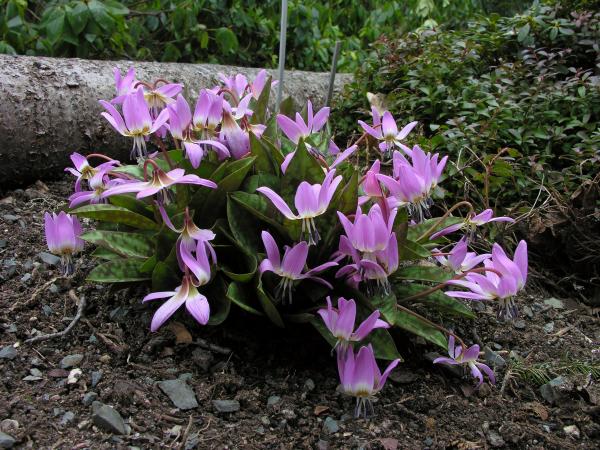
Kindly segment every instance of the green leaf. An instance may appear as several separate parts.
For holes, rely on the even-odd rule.
[[[235,239],[248,255],[256,255],[262,248],[262,244],[260,236],[261,230],[257,227],[257,223],[254,217],[247,210],[242,207],[229,196],[227,203],[227,218],[231,232]]]
[[[88,3],[88,7],[91,14],[94,20],[103,30],[107,31],[111,31],[114,27],[114,21],[108,12],[105,5],[101,2],[97,0],[90,0]]]
[[[252,314],[259,316],[264,316],[264,314],[256,309],[250,305],[251,301],[248,295],[248,288],[236,282],[230,283],[226,294],[229,299],[234,303],[244,310]]]
[[[234,52],[238,49],[239,45],[237,38],[233,32],[230,29],[223,27],[217,29],[215,33],[215,37],[216,41],[220,48],[223,53],[230,53]]]
[[[446,295],[441,291],[436,291],[428,295],[413,301],[412,303],[418,302],[429,308],[443,313],[456,315],[471,319],[476,317],[472,310],[461,301]],[[415,283],[406,283],[402,284],[393,284],[393,290],[399,303],[408,306],[403,299],[416,295],[428,289],[430,287]]]
[[[257,171],[272,174],[278,177],[280,174],[280,166],[283,161],[283,156],[280,150],[272,145],[266,138],[259,139],[252,133],[250,133],[250,150],[252,155],[256,158],[256,167]]]
[[[205,295],[209,301],[210,307],[210,317],[207,325],[219,325],[225,321],[229,314],[231,306],[231,299],[226,295],[227,291],[227,285],[221,277],[216,277],[206,289]]]
[[[65,18],[66,14],[63,8],[55,7],[51,12],[44,21],[45,28],[48,39],[53,43],[57,42],[64,30],[65,22]]]
[[[253,114],[251,120],[251,124],[264,124],[267,118],[267,113],[269,100],[271,89],[272,78],[273,77],[269,76],[265,83],[264,87],[258,99],[252,108]],[[251,135],[254,133],[250,133]]]
[[[519,29],[517,37],[518,42],[520,42],[520,43],[524,41],[528,35],[530,30],[530,24],[528,23]]]
[[[140,229],[149,230],[156,230],[160,227],[157,223],[144,216],[122,207],[108,204],[96,204],[92,205],[87,205],[76,209],[70,212],[80,217],[84,217],[101,221],[125,225]]]
[[[114,205],[125,208],[131,211],[142,215],[150,219],[154,219],[154,214],[151,208],[147,204],[131,195],[114,195],[109,198],[109,202]]]
[[[238,191],[230,194],[230,198],[239,204],[257,218],[267,223],[275,228],[281,235],[288,237],[288,234],[285,228],[272,217],[278,217],[278,213],[274,206],[263,196],[258,194],[249,194],[245,192]]]
[[[96,258],[108,260],[113,260],[122,259],[122,256],[111,251],[105,248],[99,247],[92,252],[91,256],[95,257]]]
[[[129,282],[142,281],[150,279],[149,274],[144,274],[141,270],[144,261],[140,259],[122,259],[105,262],[95,267],[88,275],[86,281],[97,282],[110,283]]]
[[[75,7],[71,9],[67,15],[67,20],[73,31],[75,35],[79,35],[85,28],[90,14],[90,12],[86,4],[82,2],[78,2]]]
[[[81,238],[98,246],[103,247],[125,257],[134,257],[141,258],[150,257],[154,252],[154,242],[150,236],[138,233],[121,232],[111,231],[100,231],[96,230],[84,233]]]
[[[401,261],[412,260],[416,260],[431,257],[431,252],[426,248],[416,242],[409,240],[408,239],[402,242],[401,242],[399,237],[398,239],[399,251],[399,257]]]
[[[408,232],[407,237],[412,241],[417,242],[420,237],[434,225],[438,223],[439,218],[432,218],[425,221],[419,224],[412,226],[408,226]],[[431,233],[432,234],[445,228],[451,225],[464,221],[464,219],[460,217],[447,217],[439,223],[436,227]],[[424,242],[430,242],[429,237],[425,237]]]
[[[262,281],[259,280],[256,289],[257,296],[260,303],[267,317],[277,326],[283,328],[285,327],[283,320],[271,298],[264,291],[262,285]]]
[[[152,272],[152,288],[154,292],[165,291],[170,291],[181,284],[181,277],[167,264],[161,261],[158,261]]]
[[[434,266],[425,266],[415,265],[401,268],[395,272],[392,276],[394,280],[407,280],[424,281],[438,283],[444,282],[452,278],[454,274],[440,267]]]

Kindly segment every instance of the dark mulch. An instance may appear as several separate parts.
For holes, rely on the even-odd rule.
[[[0,417],[2,430],[16,439],[16,445],[31,448],[246,448],[445,448],[468,449],[497,447],[538,449],[600,448],[600,399],[597,386],[583,375],[566,375],[563,396],[554,406],[543,399],[537,386],[522,379],[512,364],[498,370],[499,385],[473,391],[471,380],[457,378],[425,361],[421,355],[435,349],[416,341],[399,347],[407,360],[380,394],[372,420],[352,420],[353,401],[338,392],[335,364],[327,346],[308,328],[294,327],[286,334],[259,320],[237,313],[220,328],[200,328],[179,316],[194,337],[234,350],[231,355],[210,352],[195,344],[176,344],[174,332],[166,327],[155,335],[148,330],[152,307],[139,304],[144,292],[132,289],[113,292],[105,287],[86,284],[83,279],[93,264],[86,256],[78,258],[76,275],[71,279],[58,279],[31,299],[35,291],[58,275],[56,268],[43,263],[38,253],[45,250],[43,231],[43,211],[56,209],[71,190],[70,183],[60,181],[47,186],[39,183],[24,191],[5,192],[0,199],[0,348],[17,345],[14,359],[0,359]],[[468,340],[491,346],[508,362],[511,350],[525,360],[525,365],[548,362],[561,367],[566,357],[589,361],[600,345],[597,311],[569,299],[561,310],[544,303],[547,296],[534,294],[521,297],[519,306],[530,308],[518,324],[498,324],[490,307],[480,312],[477,323],[461,323],[456,330]],[[83,404],[85,394],[95,391],[98,401],[114,407],[124,419],[128,435],[115,435],[97,428],[92,418],[93,406]],[[184,411],[177,409],[156,382],[183,377],[193,389],[199,407]],[[67,337],[28,345],[22,341],[38,333],[49,333],[63,329],[76,312],[75,298],[87,298],[85,317]],[[58,366],[64,356],[82,354],[80,379],[68,385],[67,377],[72,368],[63,370]],[[213,400],[238,400],[238,412],[218,412]],[[101,380],[92,388],[92,378],[102,372]]]

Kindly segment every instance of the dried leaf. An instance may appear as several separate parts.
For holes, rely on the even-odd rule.
[[[170,322],[167,328],[175,335],[176,339],[176,344],[189,344],[193,342],[192,336],[185,326],[181,323],[176,321],[172,321],[174,322]]]
[[[398,446],[399,443],[397,439],[391,438],[380,438],[379,440],[381,444],[385,450],[397,450]]]
[[[529,410],[535,413],[541,420],[545,421],[547,420],[549,415],[548,412],[547,408],[545,406],[538,402],[531,402],[524,405],[525,409]]]
[[[328,406],[320,405],[316,405],[314,409],[314,415],[316,415],[317,416],[326,411],[330,409],[329,408]]]

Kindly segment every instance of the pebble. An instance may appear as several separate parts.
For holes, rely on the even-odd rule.
[[[39,369],[35,368],[31,368],[30,371],[30,373],[32,376],[41,377],[43,376],[43,374]]]
[[[563,430],[567,436],[577,439],[580,437],[580,431],[576,425],[570,425],[564,427]]]
[[[159,388],[167,395],[176,407],[182,410],[186,410],[195,408],[199,406],[194,392],[190,386],[182,379],[175,379],[173,380],[165,380],[158,383]]]
[[[567,382],[563,377],[559,376],[551,380],[540,387],[540,394],[547,402],[551,404],[555,404],[564,397],[564,392],[560,389],[565,387]]]
[[[53,283],[52,283],[49,288],[49,291],[54,294],[57,294],[59,291],[59,289],[57,285]]]
[[[225,413],[229,413],[236,412],[240,410],[240,403],[236,400],[212,400],[213,405],[218,412]]]
[[[74,420],[75,416],[74,412],[68,411],[64,413],[64,414],[61,418],[60,422],[58,423],[62,426],[64,426],[69,424]]]
[[[26,273],[21,277],[20,281],[23,283],[28,283],[31,279],[32,277],[31,273]]]
[[[505,442],[501,436],[496,431],[492,430],[490,430],[487,435],[488,442],[489,442],[492,447],[503,447],[505,444]]]
[[[103,372],[101,371],[92,371],[91,374],[91,386],[94,387],[99,383],[102,378],[103,374]]]
[[[98,398],[98,394],[96,392],[90,391],[83,396],[82,403],[85,406],[89,406]]]
[[[43,305],[42,307],[42,311],[45,316],[51,316],[53,313],[53,309],[48,305]]]
[[[522,319],[518,319],[514,321],[513,325],[515,329],[517,329],[521,330],[526,328],[526,322]]]
[[[39,381],[43,379],[43,378],[38,376],[28,375],[21,380],[26,381]]]
[[[287,420],[291,420],[296,418],[296,413],[292,410],[288,409],[284,409],[281,411],[281,415]]]
[[[10,214],[6,214],[1,217],[6,221],[12,223],[18,220],[20,217],[16,215]]]
[[[323,431],[328,434],[332,434],[338,432],[339,430],[339,425],[337,421],[333,418],[331,416],[327,416],[323,424]]]
[[[108,405],[102,404],[97,407],[92,416],[93,423],[100,428],[113,433],[123,435],[127,432],[123,419],[117,410]]]
[[[0,430],[3,432],[9,432],[13,431],[18,430],[18,429],[20,425],[18,421],[13,419],[5,419],[0,422]]]
[[[529,306],[527,305],[523,307],[523,312],[528,318],[533,319],[534,315],[532,308]]]
[[[0,359],[10,359],[10,360],[14,359],[17,355],[17,350],[12,346],[4,346],[0,351]]]
[[[83,359],[84,355],[82,354],[71,354],[73,355],[68,355],[63,358],[59,363],[59,367],[63,369],[67,369],[78,365]]]
[[[67,379],[67,384],[73,384],[77,383],[82,374],[82,373],[81,369],[75,368],[77,369],[72,369],[69,373]]]
[[[484,357],[486,361],[493,366],[497,368],[501,368],[505,366],[506,362],[502,356],[490,348],[486,346],[484,349]]]
[[[271,395],[267,400],[267,406],[273,406],[280,402],[281,398],[282,397],[275,395]]]
[[[45,252],[42,252],[38,253],[39,258],[46,264],[53,266],[54,266],[60,263],[61,259],[61,258],[57,256],[50,253]]]
[[[554,322],[548,322],[550,323],[546,323],[543,328],[544,332],[548,333],[552,333],[554,329]]]
[[[313,380],[309,378],[310,379],[307,379],[304,385],[304,387],[306,391],[311,391],[315,389],[315,384]]]
[[[16,443],[16,439],[10,435],[6,433],[2,432],[0,432],[0,448],[8,449],[12,448],[15,444]]]
[[[549,298],[545,300],[544,301],[544,305],[552,307],[554,309],[563,309],[565,308],[564,303],[560,300],[556,298]]]
[[[192,353],[192,359],[194,362],[202,371],[207,372],[210,368],[212,364],[214,359],[214,355],[209,351],[203,349],[197,348]]]
[[[407,372],[409,371],[392,371],[389,377],[393,382],[400,384],[410,384],[416,381],[420,377],[414,372]]]
[[[3,248],[7,246],[7,241],[3,239],[0,239],[0,248]]]

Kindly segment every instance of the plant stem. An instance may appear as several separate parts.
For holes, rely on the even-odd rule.
[[[469,213],[473,213],[474,211],[473,205],[467,201],[461,201],[454,205],[441,217],[424,233],[417,239],[417,243],[424,239],[428,238],[443,221],[456,209],[461,206],[466,205],[469,207]]]

